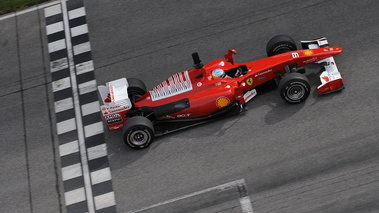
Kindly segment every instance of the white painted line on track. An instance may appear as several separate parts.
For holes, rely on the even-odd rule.
[[[76,45],[73,47],[74,53],[74,55],[79,55],[79,54],[91,51],[91,49],[90,42],[86,42],[84,43],[83,43]]]
[[[111,172],[109,167],[102,169],[91,173],[91,179],[93,184],[96,184],[111,180]]]
[[[75,164],[65,167],[62,168],[62,177],[63,181],[71,179],[82,176],[83,175],[82,172],[81,165],[82,164],[79,163]]]
[[[45,18],[59,14],[62,12],[61,7],[61,5],[59,4],[55,4],[57,5],[52,6],[47,9],[44,9],[45,14]]]
[[[88,81],[84,83],[78,85],[79,90],[79,94],[82,95],[90,92],[97,91],[97,87],[96,80],[90,80],[92,81]]]
[[[88,32],[88,28],[87,24],[83,24],[85,25],[76,26],[78,27],[71,28],[71,33],[72,37],[79,36],[77,35],[87,34]]]
[[[102,209],[110,206],[114,206],[116,204],[115,199],[114,192],[111,192],[97,196],[94,198],[95,202],[96,210]]]
[[[69,66],[74,102],[75,116],[78,128],[77,128],[81,159],[82,164],[84,184],[85,186],[83,193],[88,197],[87,201],[88,211],[90,213],[94,213],[95,211],[94,206],[94,202],[92,198],[93,196],[90,177],[89,173],[88,158],[87,160],[85,141],[83,129],[83,125],[81,115],[81,111],[78,92],[74,62],[73,57],[71,38],[70,31],[65,29],[65,34],[67,47]],[[68,14],[66,1],[62,1],[62,9],[64,26],[66,29],[70,29],[68,17]],[[85,195],[84,198],[85,200]]]
[[[54,106],[55,112],[56,113],[62,112],[73,108],[74,107],[73,105],[73,101],[71,97],[64,99],[54,102]]]
[[[95,113],[100,111],[100,106],[99,101],[94,101],[96,102],[89,103],[81,106],[82,108],[82,115],[84,116]]]
[[[89,61],[85,62],[84,62],[80,64],[77,64],[76,67],[77,73],[78,75],[89,72],[94,70],[94,65],[92,60]]]
[[[63,22],[56,22],[58,23],[51,24],[46,27],[46,31],[47,35],[50,35],[55,33],[60,32],[64,30],[64,27]]]
[[[85,126],[84,129],[85,134],[86,138],[103,133],[104,132],[103,128],[103,124],[101,120],[100,122],[95,123]]]
[[[79,152],[79,148],[78,141],[76,140],[65,144],[60,145],[59,148],[59,152],[61,157],[64,156],[75,153]]]
[[[168,204],[182,200],[202,194],[213,191],[223,191],[236,188],[237,187],[241,186],[246,187],[246,184],[244,179],[240,179],[240,180],[233,181],[228,183],[213,187],[196,192],[190,194],[175,198],[159,203],[140,209],[126,212],[129,213],[135,213],[145,211],[151,209]],[[243,213],[253,213],[253,212],[250,199],[248,196],[244,196],[242,200],[240,197],[240,202],[242,210]]]
[[[97,159],[98,158],[107,156],[107,153],[106,144],[103,144],[93,147],[87,149],[88,159],[89,160]]]
[[[55,92],[65,89],[70,88],[71,86],[70,78],[68,77],[66,78],[60,79],[52,82],[52,88],[53,92]]]
[[[80,212],[84,211],[88,213],[95,213],[98,209],[102,212],[116,212],[115,201],[111,177],[111,170],[108,164],[107,152],[102,121],[100,111],[100,105],[97,94],[96,80],[94,76],[94,65],[90,54],[91,50],[88,34],[88,26],[86,22],[86,14],[83,0],[63,0],[59,3],[44,9],[45,14],[48,49],[50,56],[50,65],[51,75],[54,80],[52,84],[55,102],[54,107],[58,121],[57,128],[59,143],[59,151],[63,168],[61,168],[63,182],[64,186],[67,211]],[[70,158],[71,153],[76,156],[80,155],[80,158]],[[84,35],[79,39],[73,38],[79,35]],[[76,39],[74,47],[71,39]],[[91,74],[86,77],[82,74]],[[79,65],[77,61],[82,61]]]
[[[69,11],[69,18],[70,20],[73,19],[84,16],[86,15],[85,8],[83,7],[79,8],[78,8],[74,10]]]
[[[85,190],[83,187],[71,191],[65,192],[65,201],[67,206],[73,204],[87,200],[86,199]]]
[[[48,42],[48,47],[49,53],[51,53],[61,50],[66,49],[66,44],[65,39],[62,39],[57,41],[49,43]]]
[[[57,134],[59,135],[67,132],[72,131],[76,129],[76,125],[75,118],[74,118],[67,120],[57,123]]]
[[[249,196],[245,197],[240,198],[240,202],[242,210],[243,213],[253,213],[253,211],[250,198],[249,197]]]
[[[68,68],[68,63],[67,58],[61,58],[63,59],[59,59],[55,61],[50,62],[50,68],[51,72],[54,72],[62,70]]]

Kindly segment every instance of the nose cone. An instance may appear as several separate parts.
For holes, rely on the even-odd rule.
[[[332,47],[334,52],[336,52],[338,54],[342,52],[342,48],[340,47]]]
[[[335,46],[331,47],[327,47],[327,51],[323,53],[329,54],[327,53],[332,54],[332,56],[334,56],[340,54],[342,52],[342,48],[340,47]]]

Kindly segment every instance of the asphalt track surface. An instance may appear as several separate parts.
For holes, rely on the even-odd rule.
[[[236,62],[251,61],[265,57],[265,47],[268,40],[277,34],[288,34],[298,41],[326,35],[331,45],[342,47],[343,52],[334,58],[344,80],[346,90],[320,97],[315,89],[319,83],[316,67],[308,67],[306,74],[313,86],[310,97],[304,104],[292,105],[284,103],[274,87],[263,90],[247,104],[248,111],[243,114],[160,137],[146,150],[137,151],[129,149],[121,142],[121,132],[105,132],[113,184],[118,212],[138,211],[145,212],[243,212],[241,195],[248,195],[254,213],[279,212],[331,212],[335,213],[356,212],[379,212],[379,109],[378,68],[379,28],[379,1],[347,1],[343,0],[323,1],[204,1],[105,1],[84,1],[85,4],[97,84],[124,77],[141,78],[150,89],[172,74],[192,68],[191,52],[197,51],[204,63],[223,56],[229,48],[237,49]],[[1,92],[0,96],[1,174],[0,212],[65,212],[59,162],[50,77],[42,11],[25,14],[0,21],[0,74]],[[232,184],[242,179],[244,184]]]

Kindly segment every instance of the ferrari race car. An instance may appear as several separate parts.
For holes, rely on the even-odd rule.
[[[310,93],[311,87],[307,77],[303,74],[305,71],[304,66],[316,62],[325,68],[320,77],[321,84],[317,87],[319,94],[324,94],[334,92],[344,88],[343,82],[333,57],[343,51],[340,47],[330,47],[325,37],[318,38],[308,41],[301,41],[302,49],[298,50],[294,41],[290,36],[280,35],[271,39],[268,43],[266,49],[268,57],[255,61],[243,63],[235,63],[232,56],[238,52],[231,49],[224,55],[225,59],[217,59],[207,64],[203,65],[196,52],[192,54],[194,68],[174,74],[160,84],[149,91],[141,80],[133,78],[123,78],[109,82],[104,86],[97,86],[103,102],[101,111],[109,131],[122,129],[124,142],[131,148],[140,149],[148,147],[153,141],[155,137],[170,132],[218,118],[244,111],[246,103],[257,95],[257,86],[272,80],[277,83],[281,98],[286,102],[293,104],[300,103],[306,100]],[[216,78],[212,76],[212,70],[221,69],[230,77],[224,78]]]

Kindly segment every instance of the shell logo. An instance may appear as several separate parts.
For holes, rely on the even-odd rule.
[[[104,107],[102,108],[103,114],[103,115],[107,115],[108,113],[106,108]]]
[[[307,50],[303,53],[306,55],[310,55],[314,53],[310,50]]]
[[[216,102],[216,105],[221,108],[222,108],[228,105],[230,101],[228,98],[224,97],[219,97]]]

